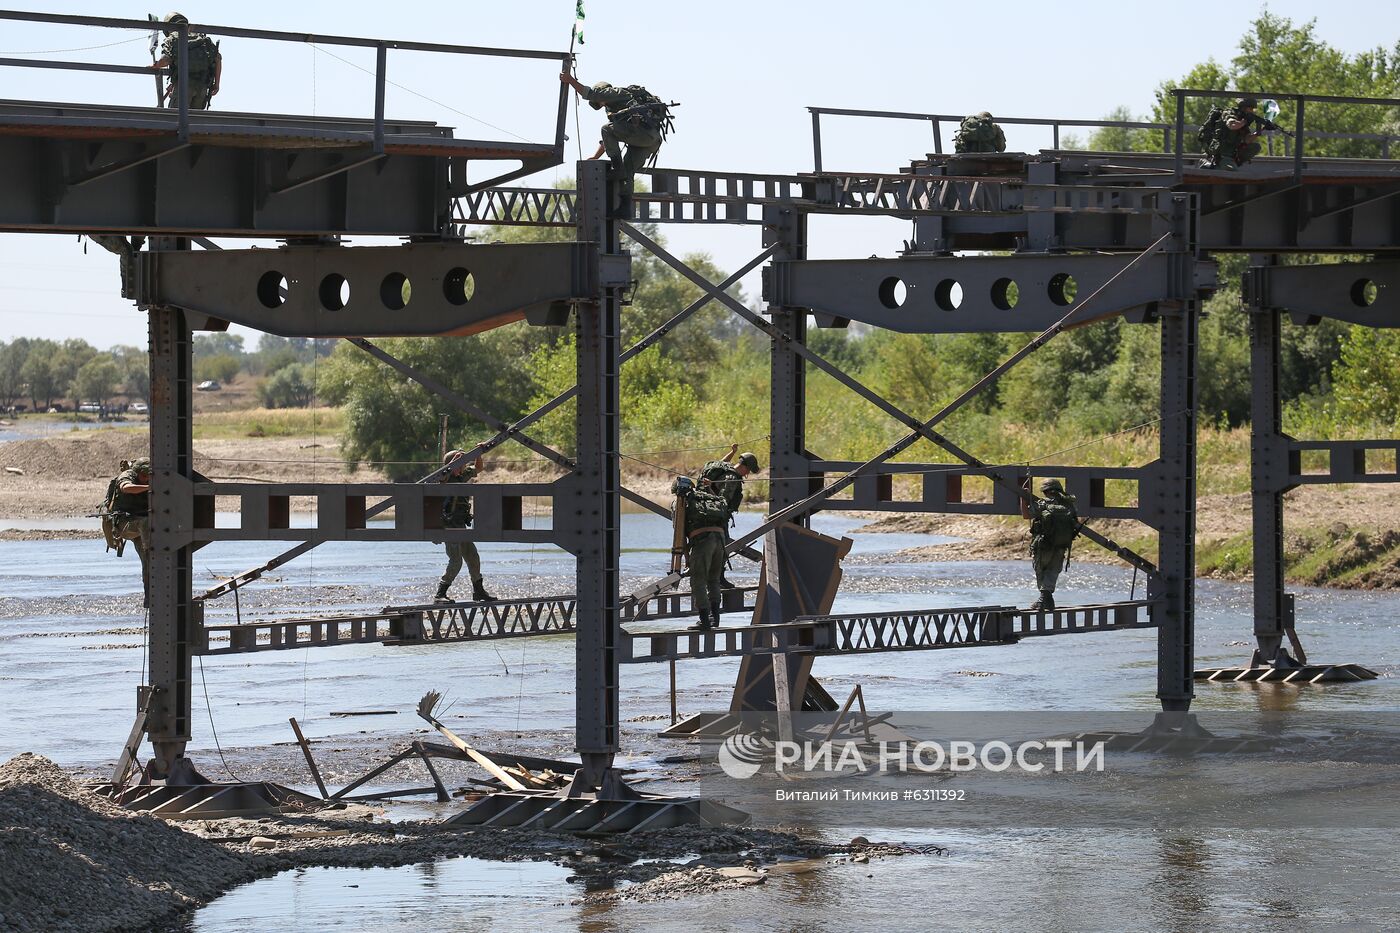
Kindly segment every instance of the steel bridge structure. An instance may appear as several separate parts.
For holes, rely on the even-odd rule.
[[[945,153],[939,128],[949,115],[813,109],[814,171],[786,175],[657,168],[628,204],[602,162],[578,162],[574,191],[503,184],[564,161],[565,90],[557,101],[555,139],[537,144],[460,138],[437,124],[395,121],[383,112],[389,53],[401,49],[570,63],[566,54],[181,25],[157,25],[185,43],[190,31],[255,39],[338,44],[376,49],[374,116],[356,119],[0,100],[0,231],[121,235],[125,294],[148,312],[151,367],[152,536],[148,687],[141,688],[155,779],[177,779],[191,733],[191,659],[198,655],[365,642],[435,644],[490,638],[571,635],[576,644],[577,791],[616,792],[621,664],[742,656],[735,706],[798,709],[811,698],[810,664],[820,655],[1007,645],[1033,636],[1149,628],[1157,633],[1156,693],[1165,711],[1187,711],[1193,695],[1197,330],[1202,300],[1217,286],[1213,253],[1248,253],[1254,377],[1255,632],[1262,662],[1279,658],[1294,615],[1282,582],[1282,494],[1302,482],[1397,482],[1400,474],[1374,470],[1365,454],[1398,442],[1300,442],[1282,434],[1277,380],[1280,320],[1331,317],[1377,327],[1400,327],[1400,166],[1379,134],[1377,158],[1312,157],[1308,109],[1340,99],[1274,93],[1294,110],[1296,142],[1285,156],[1258,158],[1234,174],[1199,170],[1184,138],[1185,101],[1226,92],[1178,90],[1176,124],[1122,125],[1162,136],[1162,152]],[[619,368],[713,301],[763,333],[771,343],[771,485],[767,519],[729,547],[764,562],[760,589],[728,593],[726,610],[753,610],[753,625],[705,633],[634,627],[686,612],[676,573],[627,595],[619,582],[620,510],[624,499],[669,517],[670,511],[621,485]],[[345,339],[497,433],[468,452],[470,458],[514,440],[563,469],[553,482],[446,485],[442,468],[413,483],[255,483],[211,481],[193,469],[192,334],[232,323],[283,336]],[[808,560],[794,535],[821,509],[1017,515],[1033,478],[1060,477],[1090,523],[1084,535],[1145,575],[1145,599],[1037,613],[991,606],[845,616],[819,610],[799,571]],[[1041,466],[982,461],[939,427],[1011,367],[1068,329],[1114,318],[1159,332],[1159,450],[1150,462],[1131,467]],[[404,608],[326,618],[205,624],[209,604],[325,541],[547,542],[575,557],[575,591],[567,597]],[[524,418],[487,412],[372,343],[372,337],[469,335],[520,320],[576,335],[577,384]],[[1037,337],[935,413],[905,411],[808,346],[808,329],[857,323],[906,333],[1031,332]],[[933,127],[935,151],[888,172],[831,172],[821,160],[822,116],[924,120]],[[891,419],[891,446],[863,462],[824,458],[808,444],[807,371],[822,371]],[[641,222],[757,226],[754,258],[722,282],[711,281],[649,237]],[[620,342],[634,251],[646,251],[699,287],[703,296],[630,348]],[[810,260],[808,223],[813,215],[897,217],[910,223],[910,237],[886,258]],[[224,540],[281,540],[291,547],[279,557],[200,594],[194,589],[194,551]],[[474,225],[545,225],[574,231],[567,242],[474,244],[464,236]],[[540,417],[574,402],[575,450],[565,455],[530,435]],[[1152,560],[1093,530],[1098,518],[1136,519],[1157,537]],[[0,12],[0,18],[149,30],[146,21]],[[473,497],[473,528],[440,528],[441,502],[450,494]],[[734,300],[725,289],[761,267],[763,311]],[[1369,254],[1367,262],[1286,266],[1280,254]],[[298,528],[289,520],[292,497],[315,498],[315,523]],[[1306,475],[1297,464],[1302,450],[1329,451],[1330,472]],[[282,241],[274,248],[217,248],[215,237]],[[920,441],[942,452],[939,462],[912,462],[900,456]],[[400,246],[346,246],[344,236],[402,237]],[[66,62],[52,66],[149,75],[150,69]],[[526,525],[526,496],[547,505],[548,522]],[[215,523],[218,501],[238,503],[236,527]],[[966,495],[973,482],[990,483],[990,499]],[[1346,99],[1382,110],[1400,101]]]

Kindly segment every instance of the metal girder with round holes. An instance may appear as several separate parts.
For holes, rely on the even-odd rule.
[[[1016,256],[942,257],[921,256],[892,259],[775,261],[765,281],[765,298],[774,306],[815,311],[820,324],[855,321],[905,333],[933,333],[1041,331],[1055,323],[1074,307],[1074,302],[1095,291],[1123,268],[1123,257],[1112,255],[1021,254]],[[1147,257],[1132,274],[1113,283],[1095,304],[1095,318],[1123,312],[1141,321],[1153,307],[1169,307],[1195,295],[1180,294],[1178,264],[1193,261],[1181,254],[1163,253]],[[1216,263],[1195,261],[1194,291],[1207,292],[1216,286]]]
[[[512,244],[420,243],[386,247],[286,246],[276,249],[204,251],[153,251],[140,254],[136,298],[142,305],[178,307],[283,336],[421,336],[475,333],[525,318],[537,323],[563,323],[558,313],[570,301],[596,300],[602,288],[625,285],[631,272],[626,255],[600,262],[595,244],[588,242]]]
[[[1325,317],[1372,327],[1400,327],[1400,261],[1379,261],[1375,262],[1288,266],[1280,265],[1254,266],[1247,270],[1244,283],[1246,301],[1250,305],[1289,313],[1295,323],[1314,323]]]

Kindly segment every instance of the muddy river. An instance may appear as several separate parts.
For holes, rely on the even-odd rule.
[[[457,859],[396,869],[305,869],[254,882],[204,907],[190,920],[190,930],[461,930],[510,928],[799,930],[864,926],[884,928],[1189,930],[1237,926],[1253,929],[1390,927],[1397,907],[1393,829],[1250,828],[1176,830],[1145,818],[1143,828],[951,828],[934,819],[920,828],[881,827],[881,839],[939,843],[946,857],[893,860],[772,876],[765,886],[659,903],[578,904],[580,891],[560,866]],[[287,717],[295,715],[312,737],[389,745],[421,726],[412,708],[427,689],[446,693],[456,730],[497,743],[539,732],[565,745],[573,717],[573,641],[565,637],[428,647],[351,646],[205,659],[196,669],[193,755],[213,778],[227,778],[212,740],[211,718],[229,766],[236,772],[268,761],[268,747],[289,740]],[[104,555],[100,541],[0,542],[0,704],[0,756],[37,751],[62,764],[96,769],[113,760],[129,727],[135,688],[144,674],[138,562]],[[873,708],[910,710],[1153,710],[1156,633],[1143,630],[1032,640],[1010,647],[821,658],[813,670],[832,695],[843,698],[858,683]],[[1298,626],[1313,659],[1359,662],[1383,674],[1380,680],[1322,688],[1199,686],[1196,708],[1205,711],[1288,710],[1320,714],[1400,709],[1400,597],[1305,589],[1298,593]],[[441,551],[430,544],[327,544],[277,573],[277,584],[248,590],[240,607],[244,617],[360,609],[427,600],[442,567]],[[931,541],[922,535],[857,535],[835,611],[1020,604],[1034,597],[1028,562],[891,563],[892,552]],[[670,719],[666,665],[623,667],[624,764],[665,777],[661,759],[686,749],[655,735]],[[1217,667],[1245,661],[1250,649],[1249,591],[1243,586],[1206,580],[1197,587],[1197,665]],[[549,546],[482,545],[487,585],[500,596],[563,594],[572,591],[572,561]],[[670,528],[651,515],[624,516],[623,585],[665,570]],[[738,662],[720,659],[677,666],[681,713],[726,709]],[[1064,604],[1128,598],[1132,572],[1077,563],[1057,594]],[[276,552],[274,545],[214,544],[196,554],[199,584],[247,568]],[[870,831],[853,810],[850,822],[829,821],[816,830],[835,841]],[[815,526],[826,533],[848,533],[858,521],[820,517]],[[397,710],[380,717],[332,717],[333,711]],[[1288,789],[1260,773],[1259,793]],[[732,579],[752,580],[751,565],[736,566]],[[295,770],[296,749],[275,750]],[[226,599],[209,617],[234,612]]]

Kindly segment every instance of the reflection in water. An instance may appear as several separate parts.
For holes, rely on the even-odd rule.
[[[1197,836],[1163,834],[1157,839],[1160,871],[1148,888],[1153,900],[1160,904],[1164,912],[1175,916],[1178,923],[1188,923],[1192,919],[1203,915],[1211,903],[1205,877],[1210,867],[1210,855],[1208,843]]]

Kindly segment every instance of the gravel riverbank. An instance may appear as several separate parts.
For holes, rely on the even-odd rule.
[[[387,821],[381,809],[352,805],[310,813],[253,819],[200,820],[172,823],[124,810],[91,793],[48,759],[26,752],[0,766],[0,870],[7,881],[0,889],[0,929],[19,931],[133,931],[154,929],[242,883],[285,870],[316,866],[389,867],[461,856],[507,861],[551,861],[570,869],[578,900],[661,900],[761,884],[770,865],[811,870],[905,853],[904,849],[857,840],[845,847],[760,828],[683,827],[600,839],[543,831],[444,829],[438,820]]]

